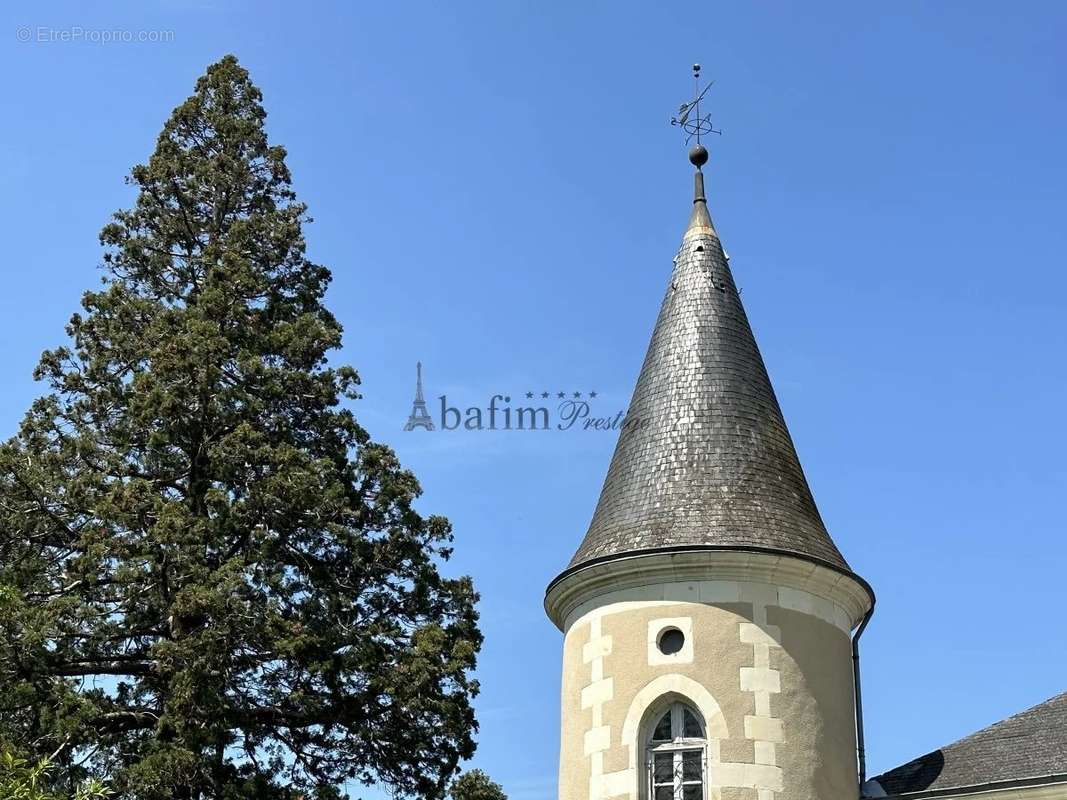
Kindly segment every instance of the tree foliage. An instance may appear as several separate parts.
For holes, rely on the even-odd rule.
[[[49,774],[52,764],[46,757],[33,764],[8,749],[1,749],[0,754],[0,799],[5,800],[61,800],[61,796],[48,790]],[[105,800],[113,794],[102,783],[95,779],[90,779],[85,781],[74,790],[73,800]]]
[[[488,775],[481,770],[475,769],[463,773],[453,783],[449,792],[451,800],[507,800],[507,796],[504,792],[501,785],[491,780]]]
[[[471,581],[441,575],[452,537],[448,521],[413,509],[420,485],[389,448],[371,440],[344,402],[358,397],[356,371],[326,361],[341,342],[341,327],[322,303],[331,273],[305,256],[305,209],[291,189],[284,148],[268,145],[260,92],[230,55],[210,68],[167,122],[147,163],[131,170],[137,201],[103,229],[104,286],[86,293],[67,330],[72,344],[44,353],[34,375],[49,386],[0,453],[0,735],[36,757],[55,753],[54,776],[67,788],[88,775],[106,777],[119,796],[133,798],[331,797],[345,780],[388,783],[399,794],[442,797],[459,761],[473,753],[472,671],[481,641]]]

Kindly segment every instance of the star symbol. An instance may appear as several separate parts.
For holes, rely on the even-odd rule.
[[[550,396],[549,392],[546,391],[541,394],[542,399],[546,399]]]
[[[558,394],[558,398],[562,399],[566,397],[566,394],[563,392],[559,392]]]
[[[533,398],[534,395],[533,392],[529,391],[526,394],[526,398],[528,399]]]
[[[592,391],[587,394],[591,398],[595,398],[597,397],[597,393],[596,391]]]
[[[576,391],[573,393],[573,397],[576,398],[580,398],[581,396],[581,392]]]

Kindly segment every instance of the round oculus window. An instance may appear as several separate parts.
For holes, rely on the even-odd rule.
[[[661,633],[658,640],[658,649],[665,655],[674,655],[681,651],[685,643],[685,637],[683,633],[676,628],[668,628]]]

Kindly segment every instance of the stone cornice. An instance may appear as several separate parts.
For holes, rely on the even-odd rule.
[[[733,581],[769,584],[808,592],[840,606],[848,616],[853,629],[858,625],[874,602],[873,592],[867,583],[855,575],[811,560],[773,551],[725,549],[701,547],[636,553],[582,566],[565,572],[549,585],[545,599],[545,609],[553,623],[563,631],[571,613],[584,603],[607,593],[648,585],[692,581]]]

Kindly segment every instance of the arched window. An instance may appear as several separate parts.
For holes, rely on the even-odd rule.
[[[698,712],[687,704],[680,702],[673,702],[655,718],[647,744],[648,800],[703,800],[705,793],[706,761],[706,737],[704,724]]]

